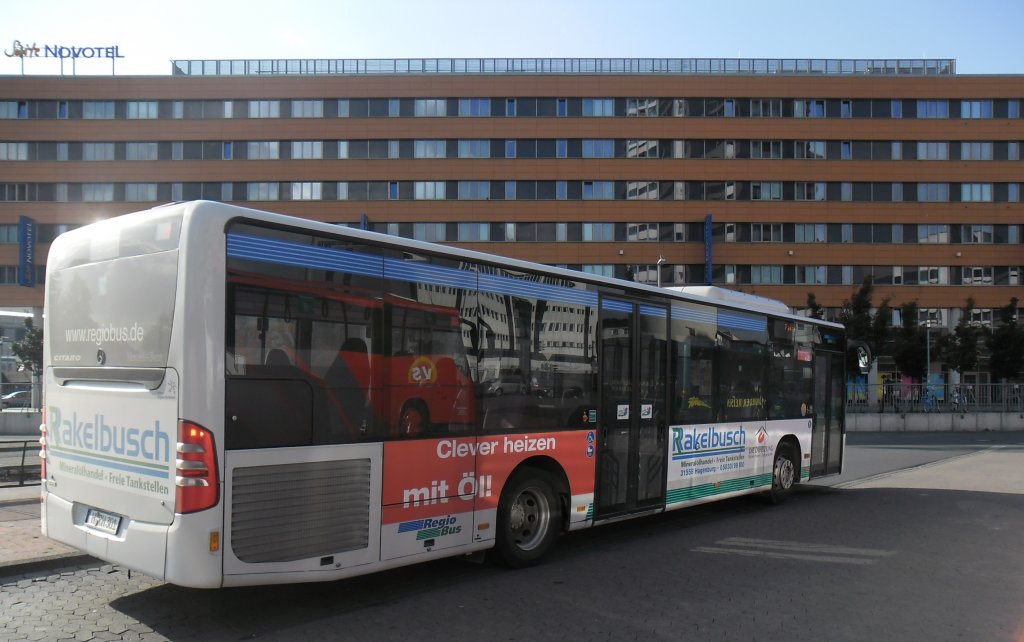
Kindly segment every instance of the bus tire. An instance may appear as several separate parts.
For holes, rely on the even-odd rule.
[[[553,547],[561,525],[561,504],[555,489],[556,485],[551,475],[543,470],[532,468],[523,468],[513,474],[504,487],[498,508],[496,544],[493,552],[497,562],[511,568],[523,568],[536,565]]]
[[[772,485],[769,494],[770,501],[774,504],[779,504],[785,501],[793,492],[797,480],[798,466],[792,446],[786,442],[781,442],[777,448],[773,460]]]
[[[399,437],[414,437],[424,432],[429,425],[429,417],[428,412],[422,402],[416,401],[409,401],[403,407],[399,417],[398,427]]]

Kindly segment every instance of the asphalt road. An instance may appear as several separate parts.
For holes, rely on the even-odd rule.
[[[1024,465],[1024,435],[850,435],[846,474],[829,485],[808,485],[781,507],[745,497],[563,536],[550,560],[538,567],[514,572],[455,558],[335,583],[206,591],[183,589],[108,566],[85,566],[0,579],[0,639],[257,639],[460,640],[464,639],[753,640],[1024,640]]]

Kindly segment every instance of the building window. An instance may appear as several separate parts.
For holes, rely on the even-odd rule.
[[[83,119],[113,119],[115,111],[113,101],[83,101]]]
[[[490,105],[491,103],[489,98],[464,98],[459,100],[459,116],[464,117],[490,117]]]
[[[489,241],[490,223],[458,223],[458,241],[467,242]]]
[[[400,156],[400,141],[396,140],[389,140],[387,146],[387,157],[390,159],[398,159]]]
[[[782,200],[782,182],[755,181],[750,184],[751,200]]]
[[[480,140],[458,140],[458,154],[459,158],[490,158],[490,139],[482,139]]]
[[[223,118],[228,119],[233,118],[233,109],[234,105],[233,101],[225,100],[223,103]],[[226,200],[231,200],[229,199],[223,199]]]
[[[10,142],[6,143],[0,143],[0,160],[5,161],[24,161],[28,160],[28,143],[24,142]]]
[[[826,114],[824,100],[814,100],[798,99],[794,101],[794,117],[799,118],[824,118]]]
[[[600,139],[596,140],[590,139],[584,139],[582,142],[582,148],[583,158],[614,158],[614,141],[610,139]]]
[[[83,143],[82,147],[83,161],[111,161],[115,159],[114,154],[114,143]]]
[[[648,223],[632,224],[627,224],[626,240],[629,242],[656,242],[660,240],[659,235],[659,223]]]
[[[279,159],[279,141],[250,141],[247,145],[247,158],[251,160],[274,160]]]
[[[961,106],[961,118],[966,119],[989,119],[993,117],[993,104],[992,100],[962,100],[960,104]]]
[[[824,182],[797,182],[795,185],[795,200],[802,201],[822,201],[826,200],[827,190],[827,184]]]
[[[348,187],[348,182],[337,182],[337,200],[348,200],[348,196],[349,192]]]
[[[129,183],[125,185],[125,202],[148,202],[157,200],[157,185],[154,183]]]
[[[750,117],[782,117],[782,99],[751,99],[750,104]]]
[[[511,139],[505,141],[505,158],[516,158],[517,147],[516,140]]]
[[[949,224],[917,224],[918,243],[923,244],[949,244]]]
[[[224,202],[230,201],[234,200],[234,184],[230,182],[225,182],[221,184],[221,195],[220,200]]]
[[[293,141],[291,144],[291,159],[323,159],[323,145],[322,141]]]
[[[125,148],[126,156],[126,160],[135,161],[146,161],[158,159],[158,142],[127,142]]]
[[[751,284],[780,284],[783,282],[782,275],[782,265],[751,265]]]
[[[177,119],[184,119],[184,101],[172,101],[172,118]]]
[[[606,277],[614,277],[614,265],[606,264],[585,264],[581,266],[581,271],[588,274]]]
[[[841,101],[841,118],[852,118],[852,101],[847,99]]]
[[[798,159],[824,159],[827,157],[826,150],[826,145],[825,141],[794,141],[794,156]]]
[[[349,117],[350,113],[350,103],[348,99],[338,99],[337,105],[338,117]]]
[[[917,187],[917,200],[920,202],[945,202],[949,201],[949,183],[919,183]]]
[[[280,118],[280,101],[276,100],[250,100],[248,103],[248,118]],[[301,101],[292,101],[296,103]]]
[[[917,143],[917,160],[948,160],[949,156],[948,151],[949,146],[948,142],[926,141],[921,141]]]
[[[229,141],[222,142],[222,160],[232,160],[233,156],[233,143]]]
[[[416,240],[431,242],[442,242],[446,241],[446,225],[443,223],[415,223],[413,227],[413,238]]]
[[[445,199],[446,191],[446,183],[443,181],[418,181],[414,183],[414,199],[419,200],[434,200]]]
[[[86,183],[82,185],[82,200],[85,202],[112,202],[114,199],[114,185],[111,183]]]
[[[583,116],[588,117],[603,117],[614,116],[614,99],[608,98],[584,98],[582,101],[582,108]]]
[[[615,240],[614,235],[614,223],[583,223],[583,242],[611,242]]]
[[[993,199],[992,183],[963,183],[961,186],[961,201],[966,202],[991,202]]]
[[[892,202],[901,202],[904,200],[903,195],[903,183],[892,183],[891,188],[891,195]]]
[[[625,158],[659,158],[659,140],[636,140],[630,139],[626,141]]]
[[[508,117],[515,117],[517,114],[517,100],[513,98],[506,99],[505,116]]]
[[[993,242],[993,225],[989,224],[972,224],[962,226],[962,242],[970,244],[988,244]]]
[[[126,117],[129,119],[154,119],[158,118],[158,101],[128,101],[126,105]]]
[[[556,200],[567,200],[567,181],[563,180],[558,180],[555,185],[556,189]]]
[[[993,142],[963,141],[961,144],[961,160],[993,160]]]
[[[1008,118],[1015,119],[1020,118],[1021,114],[1020,105],[1020,99],[1012,99],[1007,101],[1008,113]]]
[[[583,200],[610,200],[614,199],[614,181],[583,181]]]
[[[852,149],[852,141],[841,141],[841,160],[852,160],[853,156]]]
[[[484,200],[490,198],[490,181],[458,181],[458,198],[461,200]]]
[[[388,117],[395,118],[400,116],[400,99],[395,98],[391,98],[388,102]]]
[[[902,160],[902,141],[891,141],[891,154],[892,160]]]
[[[827,239],[826,234],[826,224],[795,224],[795,242],[802,243],[825,243]]]
[[[626,181],[626,196],[627,200],[659,200],[659,181]]]
[[[556,108],[556,113],[558,117],[567,117],[567,99],[561,98],[557,99]]]
[[[947,100],[917,100],[917,118],[949,118],[949,108]]]
[[[556,139],[556,158],[567,158],[567,139]]]
[[[279,200],[279,183],[275,182],[257,182],[257,183],[247,183],[247,200],[254,201],[274,201]],[[173,200],[180,200],[180,195],[178,198]]]
[[[782,152],[782,141],[773,141],[753,140],[750,144],[750,157],[753,159],[780,159],[783,157]]]
[[[512,180],[506,180],[504,188],[504,198],[507,200],[516,200],[516,189],[517,185],[516,181]]]
[[[724,117],[736,117],[736,101],[733,99],[725,99],[723,102],[723,112]]]
[[[416,140],[414,146],[414,158],[446,158],[446,140]]]
[[[1008,141],[1007,144],[1007,160],[1015,161],[1020,159],[1020,143],[1017,141]]]
[[[817,266],[809,265],[807,266],[796,266],[795,276],[797,284],[826,284],[827,280],[827,266]]]
[[[416,99],[414,103],[414,115],[417,117],[442,117],[447,115],[447,101],[444,99]]]
[[[291,100],[291,117],[296,118],[323,118],[323,100]],[[278,117],[278,115],[272,115],[270,116],[258,116],[261,117]],[[262,102],[272,102],[276,103],[278,101],[259,101]],[[256,117],[251,115],[251,106],[250,109],[250,117]]]
[[[783,242],[782,224],[753,223],[750,228],[750,242]]]
[[[631,117],[658,117],[658,98],[637,98],[635,99],[627,99],[626,104],[626,116]]]

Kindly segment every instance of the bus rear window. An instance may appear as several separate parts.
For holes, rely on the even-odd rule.
[[[178,249],[182,217],[179,209],[172,212],[156,211],[150,215],[141,217],[133,224],[127,226],[117,217],[90,226],[81,232],[77,230],[61,236],[54,242],[59,251],[51,252],[49,259],[50,272],[81,265],[120,258],[139,256]]]

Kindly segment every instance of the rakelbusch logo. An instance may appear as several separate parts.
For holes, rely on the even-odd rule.
[[[44,45],[41,49],[34,41],[31,45],[25,44],[18,40],[14,40],[11,49],[3,52],[8,57],[28,58],[89,59],[107,58],[112,59],[125,57],[120,53],[118,45],[106,46],[86,46]]]

